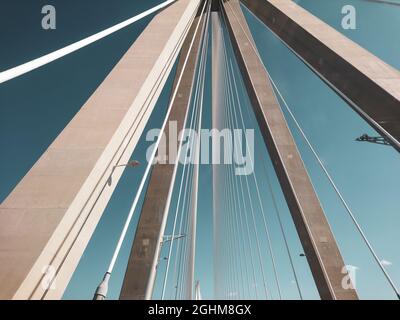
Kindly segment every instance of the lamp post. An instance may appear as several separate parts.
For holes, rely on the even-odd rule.
[[[114,172],[115,168],[122,167],[136,167],[140,165],[140,162],[136,160],[132,160],[125,164],[122,164],[114,165],[111,172],[109,177],[107,181],[107,184],[110,186],[112,182],[112,175]]]
[[[107,271],[104,276],[103,279],[97,288],[94,295],[93,300],[105,300],[107,295],[108,289],[108,284],[111,274],[111,273]],[[108,180],[108,184],[110,185],[112,181],[112,175],[116,167],[136,167],[140,165],[140,162],[136,160],[132,160],[125,164],[114,165]]]

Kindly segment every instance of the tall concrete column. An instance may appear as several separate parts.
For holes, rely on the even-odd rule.
[[[281,186],[311,269],[317,288],[322,299],[358,299],[355,290],[342,288],[342,280],[345,275],[342,271],[345,266],[341,254],[302,160],[274,92],[266,70],[259,56],[238,1],[234,0],[228,0],[223,2],[221,9],[226,22],[237,60],[262,134],[270,155]]]
[[[126,163],[129,159],[150,115],[182,45],[183,41],[196,12],[200,1],[179,0],[156,15],[139,37],[76,115],[11,193],[0,206],[0,299],[60,299],[64,291],[123,171],[121,168],[113,169],[115,165]],[[108,179],[112,172],[112,180]],[[48,286],[50,278],[52,286]]]
[[[169,135],[169,126],[167,125],[164,133],[167,140],[167,145],[166,149],[168,162],[164,163],[158,162],[153,166],[137,228],[128,263],[120,295],[120,299],[125,300],[141,300],[151,298],[152,291],[155,278],[155,271],[158,261],[163,231],[162,227],[170,190],[174,182],[174,169],[177,164],[177,158],[170,162],[169,144],[173,142],[168,140],[173,137]],[[178,132],[184,129],[184,120],[189,108],[196,70],[200,47],[200,42],[204,29],[204,15],[200,15],[199,11],[186,38],[180,56],[175,81],[175,85],[182,72],[181,82],[177,88],[177,94],[172,102],[171,111],[168,118],[168,123],[175,122],[177,123]],[[183,68],[186,57],[189,54],[185,68]],[[201,19],[197,33],[194,32]],[[190,47],[194,36],[194,41],[192,47]]]
[[[241,0],[246,7],[290,47],[308,66],[349,103],[351,107],[375,129],[391,143],[400,152],[400,72],[383,61],[307,11],[291,0]]]

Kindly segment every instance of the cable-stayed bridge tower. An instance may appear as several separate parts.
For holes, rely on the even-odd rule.
[[[198,132],[202,129],[202,119],[207,71],[207,61],[211,58],[212,100],[212,121],[215,129],[245,127],[238,92],[239,80],[235,79],[237,69],[270,158],[321,299],[358,299],[355,288],[343,286],[346,268],[336,240],[285,117],[281,98],[261,57],[242,10],[246,8],[277,35],[297,56],[338,94],[393,147],[400,151],[400,74],[380,60],[289,0],[246,1],[226,0],[172,0],[156,14],[140,36],[72,120],[0,206],[0,236],[3,240],[0,249],[0,297],[10,299],[61,299],[64,292],[126,166],[129,162],[165,84],[175,65],[175,75],[161,132],[167,137],[171,136],[170,122],[176,123],[178,132],[188,127]],[[165,143],[165,161],[160,161],[161,137],[157,141],[146,169],[109,267],[95,296],[98,300],[106,298],[108,282],[112,277],[113,269],[142,190],[145,194],[120,294],[120,299],[152,299],[161,251],[165,244],[181,246],[183,274],[177,281],[175,298],[192,299],[200,296],[199,284],[195,282],[199,185],[200,137],[191,137],[194,164],[181,173],[177,160],[186,149],[176,134],[174,140]],[[213,165],[213,187],[216,191],[221,180],[225,178],[226,192],[237,196],[232,199],[231,207],[248,203],[239,190],[248,180],[236,178]],[[172,216],[171,203],[175,197],[175,184],[180,176],[182,181],[178,197],[184,203],[186,215],[181,221],[187,228],[180,230],[178,218],[173,221],[173,235],[166,234],[167,219]],[[232,233],[240,227],[221,214],[221,199],[214,200],[215,229],[227,222]],[[265,190],[260,190],[254,176],[257,198],[263,211],[262,200]],[[251,203],[236,220],[251,218]],[[167,257],[167,272],[174,269],[171,249]],[[371,245],[366,242],[379,266],[386,272]],[[163,280],[162,299],[168,282],[167,275]],[[389,275],[384,274],[398,295],[397,289]],[[173,154],[172,144],[177,145],[177,154]],[[225,240],[217,238],[217,247]],[[357,225],[359,232],[366,239],[362,229]],[[268,223],[264,221],[268,240]],[[269,250],[274,265],[272,246]],[[225,263],[221,256],[213,257]],[[222,247],[215,254],[222,255]],[[281,298],[279,283],[277,279],[277,287]],[[276,280],[278,271],[274,264]],[[259,257],[262,266],[262,252]],[[265,285],[266,297],[269,293]]]

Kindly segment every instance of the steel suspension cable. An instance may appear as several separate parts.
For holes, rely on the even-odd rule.
[[[200,149],[201,137],[202,119],[204,99],[205,77],[207,62],[209,30],[209,20],[211,9],[211,2],[210,0],[206,20],[206,27],[204,31],[203,46],[203,68],[201,76],[201,87],[199,105],[200,103],[199,112],[199,116],[197,126],[197,135],[195,143],[194,165],[196,166],[194,174],[195,176],[194,187],[195,189],[193,195],[193,205],[191,208],[191,230],[190,234],[191,238],[190,257],[189,266],[190,276],[188,282],[188,288],[187,298],[192,299],[194,290],[194,281],[196,246],[197,223],[198,201],[199,168],[200,164]]]
[[[237,180],[238,180],[234,172],[233,167],[234,166],[230,166],[231,170],[231,175],[234,187],[237,195],[234,199],[237,200],[238,207],[240,207],[240,203],[241,204],[243,208],[244,211],[245,209],[245,201],[243,197],[242,198],[242,203],[238,200],[240,199],[238,185]],[[227,110],[228,114],[229,115],[231,132],[235,132],[234,126],[234,122],[229,110]],[[227,96],[229,103],[230,109],[235,100],[233,99],[231,94],[227,94]],[[238,159],[238,152],[236,144],[234,146],[233,144],[234,155],[231,155],[237,157]],[[239,224],[238,220],[240,220],[241,216],[240,219],[236,218],[237,230],[239,230]],[[236,142],[234,135],[233,137],[233,141]],[[226,61],[225,66],[226,68],[228,65]],[[248,286],[251,284],[248,280]],[[246,128],[242,128],[243,132]],[[244,248],[242,248],[244,252],[245,254],[245,252]],[[248,276],[248,271],[246,269],[246,271]],[[249,289],[249,295],[250,293],[250,286]],[[229,86],[227,86],[227,89],[229,89]],[[246,257],[244,261],[247,261]],[[243,189],[242,192],[243,194]]]
[[[288,243],[285,232],[283,226],[279,211],[273,191],[267,168],[266,167],[266,172],[268,188],[270,192],[272,199],[273,204],[277,218],[284,241],[285,246],[289,259],[290,264],[295,280],[296,286],[301,300],[302,298],[302,294],[300,288],[296,271],[294,265],[293,260]],[[233,81],[236,93],[236,98],[238,102],[238,104],[240,103],[240,99],[238,94],[237,85],[235,78],[233,76]],[[230,68],[232,72],[232,74],[234,74],[234,70],[233,65],[231,60],[230,62]],[[250,117],[250,113],[247,107],[246,109],[249,117]],[[244,125],[242,114],[241,116],[243,125]]]
[[[247,195],[248,195],[252,220],[256,239],[258,256],[260,265],[260,269],[262,277],[264,290],[265,290],[266,298],[270,296],[268,288],[267,281],[265,273],[263,259],[262,260],[260,241],[259,235],[257,229],[257,225],[255,215],[250,189],[250,185],[248,180],[248,176],[246,174],[245,178],[247,190]],[[226,64],[227,89],[229,90],[229,86],[230,78],[228,71],[227,64],[228,59],[227,58],[227,53],[225,45],[224,48],[224,53]],[[232,118],[230,118],[231,123],[234,123],[233,122]],[[231,113],[230,108],[229,111],[229,116]]]
[[[255,184],[257,197],[258,201],[262,214],[262,218],[266,234],[268,246],[273,267],[279,298],[282,299],[281,287],[279,283],[279,279],[277,269],[274,252],[273,250],[271,236],[270,238],[270,233],[266,219],[266,215],[263,203],[261,197],[258,180],[255,174],[252,174]],[[250,162],[253,168],[255,169],[254,159],[253,161],[247,142],[246,144],[246,148],[249,155]],[[238,104],[238,108],[240,112],[241,120],[244,127],[244,122],[242,113],[241,109]],[[235,119],[236,125],[238,122],[236,114],[236,108],[232,111]],[[231,76],[234,77],[234,75]],[[231,80],[230,83],[231,86]]]
[[[273,267],[274,274],[278,291],[279,298],[282,299],[281,287],[280,287],[278,274],[273,250],[272,243],[270,236],[270,233],[268,229],[268,225],[266,221],[266,215],[262,201],[259,189],[259,185],[255,174],[253,174],[253,178],[255,183],[257,194],[258,201],[260,208],[262,212],[262,217],[265,230],[267,238],[268,246]],[[248,154],[249,152],[250,161],[254,169],[254,162],[248,148],[248,146],[246,143],[246,147]],[[242,112],[240,107],[238,107],[241,117],[243,125],[244,125]],[[232,93],[231,80],[229,80],[230,89]],[[230,76],[230,68],[228,67],[228,76]],[[235,118],[237,122],[236,115],[236,111],[232,113],[235,115]],[[232,74],[233,79],[235,74]],[[226,24],[225,16],[224,19]],[[227,54],[226,51],[225,49],[225,54]],[[240,103],[240,101],[237,102]]]
[[[255,214],[252,202],[252,196],[251,198],[250,188],[247,175],[245,178],[247,189],[247,196],[248,194],[250,208],[252,219],[254,229],[254,233],[256,238],[257,250],[260,265],[261,275],[262,275],[263,285],[266,297],[268,300],[269,295],[269,291],[267,285],[266,276],[265,274],[263,261],[261,253],[260,240],[259,235],[257,229],[257,225],[255,217]],[[224,51],[225,61],[227,61],[226,54],[226,49],[224,44]],[[229,82],[229,78],[226,72],[226,77]]]
[[[135,211],[142,191],[146,182],[156,154],[159,144],[160,144],[162,135],[159,135],[152,151],[151,155],[140,183],[137,192],[126,219],[117,244],[112,257],[108,268],[103,281],[99,288],[104,284],[106,289],[116,261],[120,251],[132,218],[133,214]],[[178,88],[180,84],[189,56],[189,52],[190,52],[194,42],[194,37],[190,44],[189,49],[184,61],[183,66],[170,102],[161,128],[161,132],[164,132],[166,125],[168,121],[169,114],[171,113],[173,103],[174,103]],[[199,22],[196,27],[195,32],[196,33],[199,26]],[[204,11],[205,8],[205,4],[201,10]]]
[[[268,75],[273,85],[278,93],[284,104],[289,114],[293,120],[306,143],[319,164],[341,202],[346,210],[348,214],[369,250],[371,254],[381,270],[383,274],[394,291],[398,299],[400,299],[400,292],[396,285],[388,273],[374,249],[372,245],[365,234],[362,228],[347,202],[338,188],[332,177],[324,164],[301,127],[290,108],[283,97],[272,78]]]
[[[270,193],[277,218],[288,256],[291,268],[294,276],[297,289],[299,296],[301,300],[303,299],[298,279],[297,273],[295,269],[293,259],[288,242],[286,234],[281,217],[280,211],[278,207],[276,197],[275,197],[271,181],[270,176],[268,172],[268,169],[265,165],[265,171],[266,179],[268,187]],[[249,119],[251,119],[249,108],[245,108]],[[234,68],[231,60],[230,63],[230,67],[233,73]],[[233,78],[234,85],[235,89],[237,86],[235,78]],[[240,99],[238,95],[236,98],[239,102]],[[261,161],[260,153],[258,153],[260,161]]]
[[[382,263],[365,234],[352,211],[345,200],[325,166],[302,129],[288,105],[279,90],[269,73],[264,64],[263,63],[263,68],[264,68],[271,82],[281,98],[289,114],[293,120],[314,156],[317,160],[335,191],[361,236],[376,262],[390,285],[394,291],[398,299],[400,299],[400,292],[396,285],[386,270]],[[254,46],[254,45],[245,31],[245,29],[242,25],[238,19],[241,29],[242,29],[258,57],[262,61],[258,51]],[[237,17],[234,11],[233,13],[237,19]]]
[[[233,218],[232,215],[233,214],[235,218],[236,224],[237,226],[236,216],[237,218],[237,202],[238,198],[233,193],[237,190],[234,187],[234,180],[233,172],[232,167],[233,169],[233,163],[228,165],[228,169],[227,182],[229,190],[230,198],[231,214],[228,216]],[[238,232],[236,232],[235,225],[232,221],[234,219],[231,219],[230,228],[229,232],[233,237],[236,242],[235,246],[236,246],[238,250],[232,250],[233,254],[239,251],[240,245],[238,237]],[[240,266],[240,271],[242,288],[243,292],[244,285],[242,265],[241,257],[238,255],[237,257],[233,257],[232,265],[236,266]],[[228,94],[227,96],[226,102],[228,106],[231,102]],[[236,291],[240,299],[240,292],[237,288]],[[232,133],[234,129],[228,125]],[[238,277],[239,272],[235,271],[235,272]],[[239,283],[239,279],[237,279],[237,283]]]
[[[185,161],[183,169],[182,177],[179,189],[178,199],[177,201],[177,205],[174,217],[172,235],[170,243],[168,256],[167,259],[167,265],[165,273],[164,282],[163,280],[162,294],[161,298],[163,301],[165,294],[166,284],[167,284],[169,268],[173,245],[174,243],[175,233],[177,218],[178,211],[181,197],[183,183],[183,179],[185,175],[186,167],[186,161],[187,159],[185,157]],[[191,117],[190,124],[190,129],[192,126],[193,117],[194,113],[193,112]],[[204,21],[205,25],[207,25],[208,21]],[[179,157],[177,157],[176,161],[178,162],[179,161]],[[204,30],[204,25],[203,27],[203,32]],[[194,37],[196,36],[195,34]]]
[[[256,243],[257,244],[256,249],[259,260],[261,273],[263,281],[263,286],[267,299],[269,295],[268,293],[268,289],[266,285],[263,263],[262,262],[260,247],[260,241],[258,235],[257,229],[255,229],[255,233]],[[242,181],[243,179],[246,181],[247,193],[243,192],[241,193],[244,204],[245,202],[245,193],[249,200],[249,204],[251,213],[251,217],[253,217],[253,226],[255,226],[254,219],[254,211],[251,196],[249,190],[249,186],[247,176],[244,178],[241,176],[239,180],[241,186],[241,190],[244,190]],[[250,251],[252,271],[254,281],[255,293],[256,299],[258,299],[257,280],[255,269],[253,253],[252,249]],[[246,213],[245,218],[247,232],[247,236],[249,244],[251,244],[250,235],[250,226],[247,215]],[[223,48],[224,59],[226,56],[224,53],[225,48]],[[225,78],[227,78],[226,73],[226,68],[225,71]],[[225,39],[222,44],[225,46]],[[222,33],[222,37],[224,40],[224,36]]]
[[[207,28],[204,34],[204,38],[202,42],[203,43],[202,48],[202,52],[198,74],[198,78],[196,92],[196,98],[194,102],[195,110],[192,112],[196,114],[196,118],[195,123],[197,123],[200,119],[200,112],[199,105],[202,106],[202,97],[204,89],[204,83],[206,60],[205,62],[207,52],[206,49],[207,49],[208,29],[208,18],[210,10],[210,6],[209,5],[207,19],[205,24]],[[184,263],[184,269],[186,272],[187,265],[187,255],[188,257],[187,241],[185,241],[185,245],[184,249],[185,254],[183,262],[180,263]],[[182,276],[179,287],[179,294],[182,298],[182,294],[183,284],[185,280],[186,282],[186,277]],[[186,219],[186,234],[188,234],[188,228],[190,219]],[[189,140],[191,144],[193,140],[192,132],[190,132],[191,137],[190,135]],[[192,199],[191,197],[189,205],[189,209],[191,207]],[[193,186],[192,182],[191,189]],[[193,176],[191,180],[193,181]],[[185,272],[182,274],[187,274]],[[192,147],[189,149],[192,150]]]
[[[52,62],[78,50],[112,34],[128,26],[153,13],[162,9],[176,1],[177,0],[170,0],[162,2],[158,5],[139,14],[115,25],[88,37],[45,55],[22,64],[4,71],[0,72],[0,84],[7,81],[15,78]]]
[[[233,285],[234,281],[232,279],[232,269],[233,263],[232,258],[230,252],[232,251],[231,242],[229,236],[231,235],[228,230],[228,214],[231,210],[231,206],[228,188],[226,186],[228,185],[227,166],[230,164],[226,164],[225,157],[224,153],[224,163],[223,167],[224,181],[223,188],[224,186],[224,207],[223,214],[224,248],[223,252],[225,256],[225,261],[227,272],[226,282],[225,291],[226,289],[225,295],[225,299],[229,299],[229,293],[233,291]],[[223,103],[224,101],[223,124],[224,129],[226,126],[226,112],[225,114],[226,106],[226,96],[224,91],[224,98]],[[225,92],[225,85],[224,90]]]

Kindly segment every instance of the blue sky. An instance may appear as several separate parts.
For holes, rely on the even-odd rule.
[[[295,0],[295,2],[318,17],[331,26],[371,52],[395,68],[400,69],[400,60],[399,56],[400,48],[400,37],[397,26],[400,26],[400,1],[397,0],[391,1],[399,5],[393,5],[376,2],[369,0]],[[346,5],[352,5],[356,10],[356,30],[346,30],[341,27],[341,22],[343,15],[340,10]]]
[[[2,178],[0,190],[0,200],[3,200],[12,189],[76,113],[118,61],[147,24],[151,17],[147,17],[131,26],[100,41],[50,64],[6,83],[0,85],[0,104],[1,108],[0,145],[2,149],[0,174]],[[41,8],[47,1],[11,0],[1,1],[0,38],[6,50],[0,50],[0,70],[2,71],[45,54],[93,34],[156,5],[159,1],[138,2],[123,0],[115,2],[91,0],[87,1],[51,1],[57,12],[57,30],[46,31],[41,28]]]
[[[398,213],[400,208],[398,180],[400,175],[399,154],[391,148],[358,143],[353,140],[361,133],[376,134],[349,106],[303,64],[266,28],[245,10],[245,14],[263,60],[276,84],[336,182],[381,258],[393,262],[387,269],[398,284],[400,280],[399,256],[396,243],[400,243],[398,229],[400,221]],[[286,115],[289,123],[330,223],[338,242],[346,263],[359,267],[357,284],[361,298],[386,298],[392,296],[381,274],[376,267],[349,220],[345,218],[346,214],[320,170],[290,118]],[[343,1],[303,1],[314,9],[313,13],[326,19],[340,31],[341,16],[331,12],[340,12]],[[359,27],[348,36],[371,43],[375,38],[370,39],[368,30]],[[364,1],[349,1],[345,4],[354,4],[362,12],[372,14],[372,9],[366,11],[364,6],[373,5]],[[395,65],[399,63],[398,50],[386,52],[391,64]],[[386,26],[384,34],[390,32],[393,21],[383,16],[380,22]],[[385,6],[385,10],[397,13],[396,18],[400,18],[400,9]],[[374,287],[379,287],[381,291],[375,292]],[[389,40],[388,47],[393,44]],[[325,6],[320,4],[330,2]],[[361,19],[367,19],[360,14]],[[382,36],[379,41],[386,38]]]
[[[400,155],[392,148],[353,141],[361,134],[377,135],[350,107],[304,65],[263,25],[248,12],[243,10],[264,63],[282,94],[335,180],[380,257],[392,263],[387,268],[396,283],[400,286],[400,258],[397,245],[400,241],[400,202],[398,181],[400,181]],[[150,18],[145,18],[126,29],[55,62],[21,77],[0,85],[0,168],[0,200],[3,200],[83,104],[145,27]],[[4,70],[81,39],[149,8],[162,1],[135,1],[121,0],[112,2],[103,0],[79,1],[51,1],[57,10],[57,31],[43,31],[40,26],[40,11],[45,1],[16,1],[6,0],[1,3],[0,41],[8,44],[7,50],[0,50],[0,70]],[[400,68],[400,34],[393,31],[400,22],[400,8],[358,0],[303,0],[298,3],[396,68]],[[393,298],[393,294],[369,254],[325,177],[289,117],[285,114],[346,262],[359,268],[356,276],[360,298]],[[142,168],[126,170],[106,210],[65,294],[66,299],[90,299],[107,266],[138,184]],[[200,179],[199,232],[197,255],[196,278],[200,280],[204,297],[213,298],[212,218],[211,166],[202,166]],[[267,171],[273,179],[273,185],[290,239],[290,244],[300,276],[302,287],[307,298],[316,298],[316,293],[305,258],[297,256],[302,250],[292,222],[259,132],[256,135],[256,172],[262,177]],[[271,215],[274,247],[278,253],[282,283],[288,298],[296,298],[290,273],[271,204],[270,195],[263,198],[267,213]],[[138,217],[137,212],[116,267],[111,283],[110,298],[117,298]],[[169,89],[174,75],[173,71],[146,129],[160,126],[169,96]],[[358,29],[345,31],[340,28],[341,8],[345,4],[353,4],[357,10]],[[210,77],[208,76],[204,117],[205,128],[211,126],[210,97]],[[144,162],[143,155],[148,144],[142,139],[131,158]],[[241,93],[243,108],[251,109],[243,87]],[[247,119],[247,126],[257,129],[255,119],[251,114]]]

